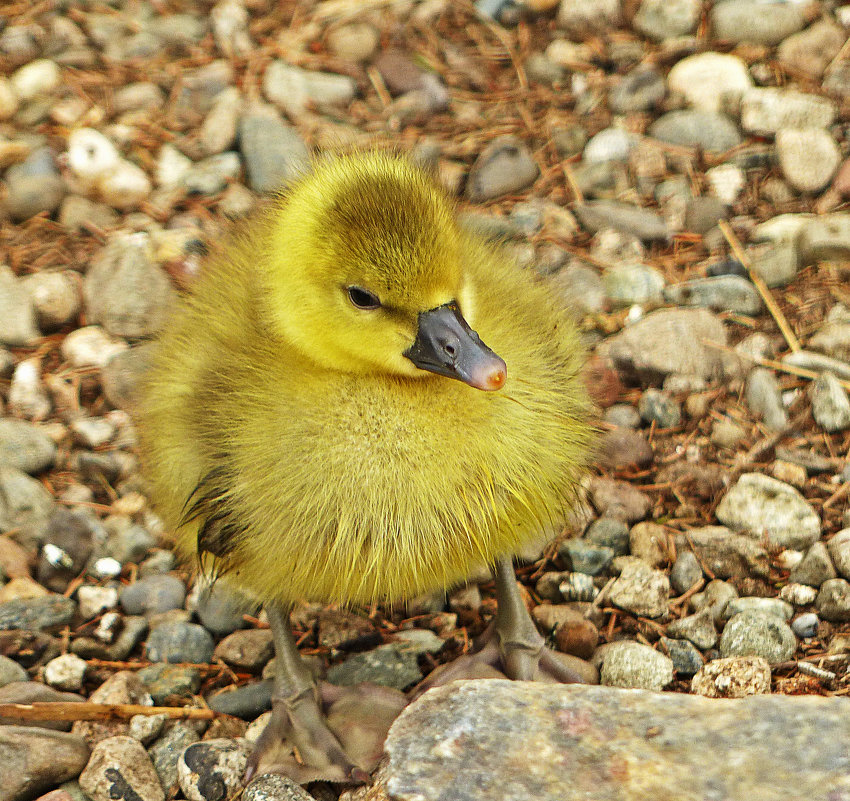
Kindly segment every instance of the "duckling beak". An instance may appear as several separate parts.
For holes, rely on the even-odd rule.
[[[504,361],[481,341],[477,333],[471,329],[462,315],[456,300],[419,314],[417,335],[413,344],[403,355],[419,368],[440,375],[462,381],[472,387],[487,391],[499,390],[506,381],[506,366]]]

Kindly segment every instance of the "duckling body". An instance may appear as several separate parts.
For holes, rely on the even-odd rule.
[[[426,176],[398,159],[374,155],[348,157],[319,167],[210,258],[203,273],[161,337],[146,385],[140,418],[144,457],[160,509],[177,533],[178,548],[265,603],[285,609],[299,599],[344,603],[395,602],[463,580],[474,567],[514,553],[527,539],[561,523],[570,507],[589,443],[588,404],[578,377],[583,358],[573,325],[545,285],[456,224],[451,204]],[[436,366],[415,347],[427,325],[434,325],[444,361]],[[440,327],[457,322],[457,343]],[[455,351],[457,344],[471,354],[468,365]]]

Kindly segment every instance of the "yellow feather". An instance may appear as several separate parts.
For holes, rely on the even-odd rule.
[[[210,257],[203,273],[160,338],[144,389],[139,418],[144,462],[160,509],[176,532],[179,550],[198,559],[198,534],[213,513],[233,529],[214,567],[262,601],[308,599],[354,603],[400,600],[462,580],[476,564],[512,552],[569,511],[591,439],[589,404],[578,376],[583,356],[573,325],[546,285],[456,225],[452,204],[426,176],[400,159],[369,153],[322,164]],[[479,337],[508,364],[506,386],[489,393],[417,368],[403,355],[415,338],[419,313],[456,299]],[[374,313],[355,309],[345,294],[347,285],[361,286],[380,296],[383,308]],[[217,477],[207,505],[197,502],[212,475]],[[186,504],[196,503],[197,519],[185,519]]]

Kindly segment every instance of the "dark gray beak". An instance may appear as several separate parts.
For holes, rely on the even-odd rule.
[[[487,391],[499,390],[504,384],[506,379],[506,366],[504,361],[481,341],[477,333],[471,329],[461,314],[457,302],[453,301],[439,307],[419,314],[416,342],[403,354],[418,368],[461,381],[475,388]]]

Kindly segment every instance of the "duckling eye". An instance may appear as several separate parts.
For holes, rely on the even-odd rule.
[[[381,303],[378,297],[370,291],[358,286],[349,286],[347,289],[348,296],[353,305],[359,309],[368,310],[373,310],[381,307]]]

